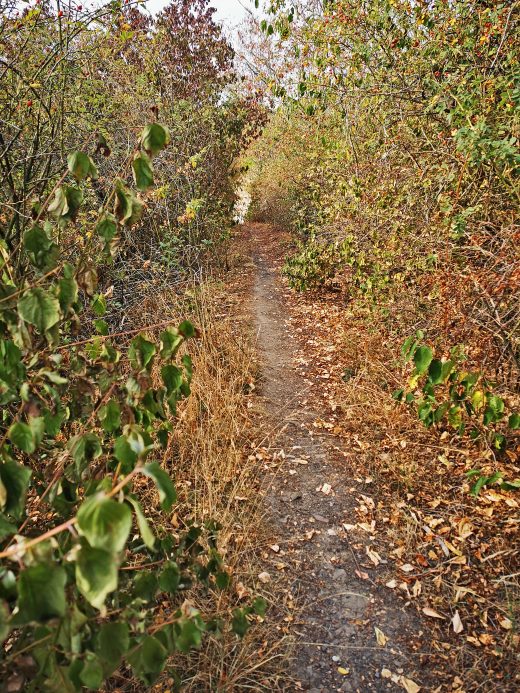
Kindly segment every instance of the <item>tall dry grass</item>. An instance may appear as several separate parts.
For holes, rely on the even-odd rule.
[[[266,621],[257,617],[246,636],[241,640],[225,626],[220,636],[207,635],[201,650],[173,659],[170,670],[182,671],[183,691],[204,691],[281,690],[280,663],[284,657],[284,642],[269,616],[269,605],[278,612],[276,591],[263,592],[256,576],[263,570],[260,562],[262,549],[268,542],[268,531],[262,519],[261,483],[254,451],[259,434],[252,419],[254,382],[257,376],[254,347],[247,330],[237,328],[237,317],[228,312],[227,288],[215,280],[209,280],[185,290],[181,296],[179,288],[143,298],[138,312],[130,316],[132,323],[144,326],[171,319],[173,325],[188,317],[198,329],[199,338],[190,342],[187,348],[195,364],[191,395],[179,408],[173,445],[164,460],[177,484],[179,502],[171,519],[173,533],[180,532],[187,521],[201,524],[211,519],[219,523],[218,548],[232,577],[231,587],[224,591],[193,589],[183,595],[207,618],[229,620],[232,609],[248,604],[248,599],[260,594],[269,602]],[[173,679],[167,672],[156,690],[167,690],[173,687]]]

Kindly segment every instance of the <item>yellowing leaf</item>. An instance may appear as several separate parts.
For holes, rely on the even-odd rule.
[[[400,685],[405,689],[407,693],[418,693],[422,688],[412,680],[403,676],[401,676],[399,680]]]

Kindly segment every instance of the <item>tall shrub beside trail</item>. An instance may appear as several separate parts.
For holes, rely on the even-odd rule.
[[[417,314],[421,324],[444,346],[458,342],[470,344],[475,361],[493,360],[497,367],[494,376],[514,384],[518,378],[519,321],[518,304],[518,198],[520,103],[518,87],[518,2],[410,2],[402,0],[352,1],[327,2],[323,13],[302,15],[289,26],[281,13],[264,27],[280,31],[294,24],[291,40],[299,57],[299,76],[294,68],[283,85],[286,96],[283,115],[276,114],[267,133],[277,144],[267,148],[267,139],[259,142],[258,158],[263,180],[269,180],[265,197],[258,186],[257,202],[266,205],[278,194],[300,237],[349,242],[351,252],[341,257],[338,266],[351,294],[377,307],[388,317],[390,329],[405,335]],[[303,255],[292,264],[306,263]]]
[[[250,112],[247,104],[217,99],[225,80],[204,92],[200,82],[221,74],[221,65],[207,56],[215,72],[196,76],[198,111],[190,100],[172,103],[151,78],[157,55],[153,22],[118,2],[93,10],[57,8],[47,1],[20,11],[15,2],[0,15],[1,66],[0,189],[0,404],[0,635],[5,647],[0,662],[0,677],[9,690],[57,691],[98,690],[121,670],[138,687],[150,687],[167,667],[168,661],[201,646],[203,638],[226,631],[242,635],[265,606],[261,599],[246,602],[229,617],[220,611],[220,594],[232,581],[217,548],[219,526],[215,522],[195,523],[191,515],[171,521],[177,504],[173,448],[178,431],[177,406],[189,395],[193,369],[188,342],[198,334],[188,320],[174,326],[165,314],[149,326],[115,325],[114,312],[124,310],[125,295],[117,293],[135,256],[142,262],[142,248],[153,254],[157,272],[170,270],[170,260],[156,251],[174,230],[185,243],[180,230],[198,217],[193,200],[207,193],[211,214],[199,221],[199,248],[205,238],[217,243],[216,228],[231,222],[229,164],[240,147]],[[203,2],[196,5],[218,46],[226,47]],[[205,593],[206,613],[184,598],[188,589]],[[192,122],[195,115],[208,125],[204,144]],[[167,187],[167,163],[176,163],[175,189]],[[184,68],[185,87],[191,76],[189,50]],[[182,670],[169,673],[176,687],[184,676]],[[178,272],[188,271],[179,252]],[[195,218],[179,219],[189,206]]]

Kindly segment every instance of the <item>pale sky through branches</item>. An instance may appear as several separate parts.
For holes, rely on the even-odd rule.
[[[254,8],[254,3],[250,0],[242,0],[242,3],[238,0],[211,0],[210,4],[217,9],[216,16],[218,20],[223,21],[229,24],[235,24],[242,20],[248,11],[244,8]],[[155,13],[168,4],[168,0],[148,0],[145,5],[150,11]]]

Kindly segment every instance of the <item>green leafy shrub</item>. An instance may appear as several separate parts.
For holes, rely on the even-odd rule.
[[[304,243],[299,243],[297,252],[286,259],[283,269],[284,275],[288,277],[291,287],[301,291],[324,286],[329,280],[333,279],[337,272],[348,262],[350,250],[349,241],[327,243],[312,239]]]
[[[0,397],[3,408],[0,445],[0,560],[0,635],[11,644],[3,666],[7,674],[17,672],[19,652],[30,658],[32,689],[59,690],[97,689],[124,661],[144,684],[150,686],[164,668],[170,654],[199,646],[205,631],[217,632],[223,624],[205,621],[199,611],[178,597],[194,583],[221,591],[231,581],[217,548],[218,525],[189,526],[175,537],[161,526],[161,515],[170,513],[176,500],[175,485],[160,460],[168,463],[178,402],[189,395],[193,366],[184,344],[195,335],[195,327],[185,320],[176,328],[167,326],[156,340],[135,329],[123,335],[131,342],[122,348],[103,320],[108,299],[97,291],[97,270],[82,254],[75,265],[65,260],[59,234],[78,216],[90,181],[97,174],[93,161],[82,151],[68,157],[68,169],[54,186],[24,235],[20,258],[10,255],[2,241],[0,297]],[[140,219],[144,205],[124,179],[116,179],[104,205],[94,215],[94,233],[89,248],[94,257]],[[153,180],[152,158],[168,143],[167,128],[155,123],[143,129],[133,160],[134,184],[143,191]],[[157,622],[153,605],[160,592],[172,598],[172,610],[165,622]],[[139,501],[154,485],[158,499],[153,528]],[[77,339],[75,333],[87,314],[87,307],[96,317],[94,324],[100,335]],[[236,614],[231,625],[241,635],[248,625],[247,614],[264,610],[260,599],[240,619]],[[136,172],[135,161],[146,161],[146,176]],[[16,274],[13,259],[27,268],[21,276]],[[78,182],[68,184],[67,175]]]
[[[395,391],[393,396],[396,400],[406,402],[416,409],[418,417],[426,427],[437,426],[451,426],[460,436],[466,432],[475,440],[483,436],[499,450],[506,446],[506,433],[503,424],[511,431],[520,428],[520,415],[516,412],[511,412],[507,416],[504,400],[494,392],[493,385],[481,372],[464,370],[462,366],[465,359],[463,349],[459,346],[452,348],[450,358],[444,359],[435,358],[432,349],[426,345],[420,343],[424,336],[421,330],[404,341],[401,352],[405,363],[413,362],[414,367],[406,387]]]

